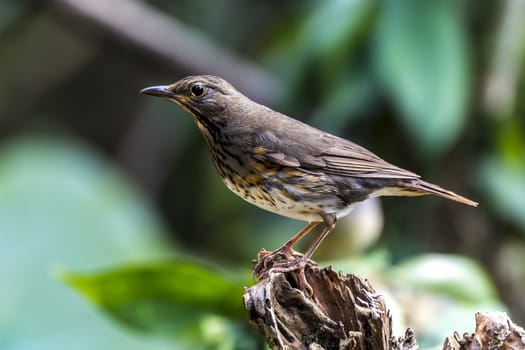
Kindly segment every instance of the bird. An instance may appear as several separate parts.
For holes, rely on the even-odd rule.
[[[338,219],[349,214],[356,204],[371,198],[383,196],[411,196],[434,195],[471,206],[477,207],[478,203],[422,179],[419,175],[389,163],[365,148],[343,138],[331,134],[271,109],[248,98],[223,79],[212,75],[192,75],[171,84],[146,87],[140,93],[164,98],[175,103],[188,113],[196,124],[206,143],[217,171],[227,188],[248,202],[268,211],[293,219],[307,222],[306,226],[276,250],[261,255],[254,269],[258,274],[297,271],[299,276],[299,285],[311,293],[311,288],[305,276],[305,268],[310,259],[323,240],[335,227]],[[305,253],[298,257],[293,247],[315,227],[322,223],[322,229]],[[283,257],[267,271],[266,266],[275,257]]]

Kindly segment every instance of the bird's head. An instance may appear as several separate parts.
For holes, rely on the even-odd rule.
[[[198,76],[190,76],[182,79],[171,85],[165,85],[148,87],[141,90],[140,93],[165,98],[176,103],[191,114],[200,127],[206,126],[210,122],[218,125],[225,124],[229,114],[228,109],[231,105],[231,101],[242,95],[230,84],[221,78],[209,75],[202,75]]]

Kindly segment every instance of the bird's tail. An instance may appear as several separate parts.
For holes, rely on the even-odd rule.
[[[457,194],[451,191],[444,189],[439,186],[420,180],[416,181],[406,185],[407,190],[419,192],[418,194],[422,195],[431,194],[435,195],[468,205],[473,206],[478,206],[478,203]]]

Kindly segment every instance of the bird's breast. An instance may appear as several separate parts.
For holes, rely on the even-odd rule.
[[[319,178],[309,174],[298,174],[297,170],[273,169],[262,172],[256,166],[252,172],[237,176],[221,176],[226,186],[233,192],[250,203],[271,212],[294,219],[310,222],[322,221],[321,214],[334,213],[339,217],[348,214],[350,208],[328,187],[321,184]]]
[[[233,192],[248,202],[268,211],[294,219],[310,222],[322,221],[322,214],[335,214],[339,217],[348,214],[353,204],[345,201],[338,188],[320,172],[308,172],[294,167],[280,166],[273,164],[269,164],[242,152],[242,147],[229,144],[227,139],[220,143],[208,143],[215,167],[226,186]]]

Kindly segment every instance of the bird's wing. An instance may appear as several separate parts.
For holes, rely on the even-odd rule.
[[[380,178],[405,179],[418,179],[420,176],[414,173],[396,166],[385,161],[373,153],[362,147],[349,141],[329,135],[332,146],[322,152],[321,157],[326,163],[325,171],[336,175],[357,177]]]
[[[271,166],[278,166],[300,168],[312,170],[324,168],[326,163],[319,155],[317,151],[312,152],[311,147],[306,140],[292,140],[284,134],[277,135],[275,132],[267,131],[258,134],[253,143],[252,152],[254,158]]]
[[[357,177],[403,179],[418,179],[419,175],[398,167],[387,162],[366,149],[347,140],[316,130],[312,133],[305,133],[304,139],[292,140],[284,133],[278,135],[268,131],[261,134],[256,138],[252,151],[260,161],[279,166],[299,168],[309,172],[321,170],[326,173],[334,175]]]

